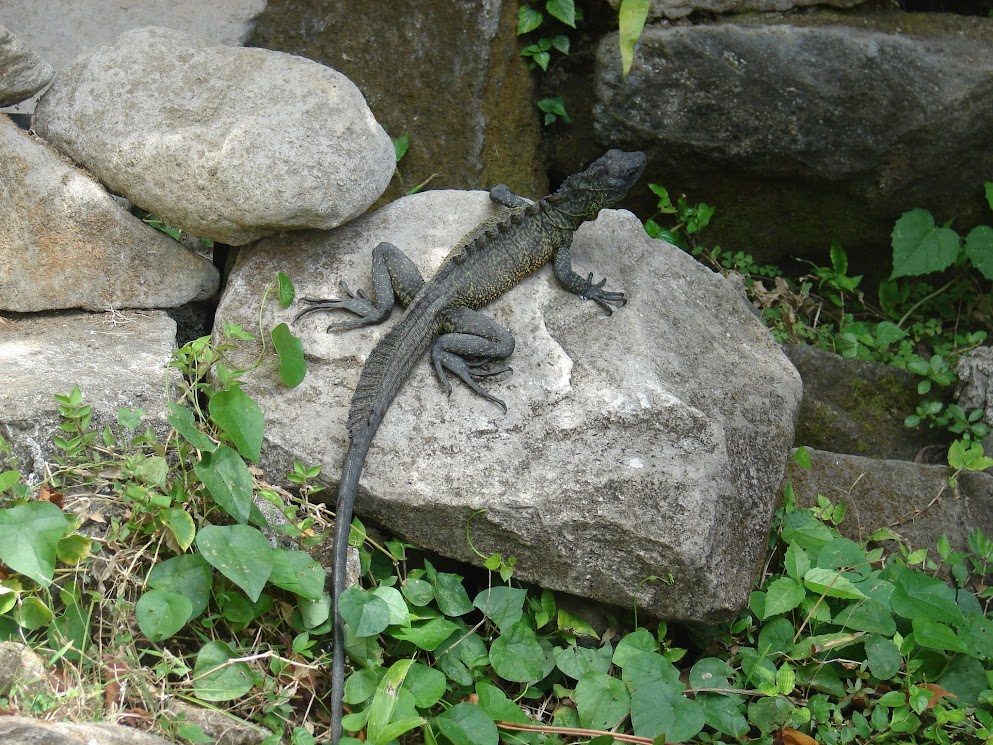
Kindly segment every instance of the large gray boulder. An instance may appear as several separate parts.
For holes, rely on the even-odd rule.
[[[902,212],[917,206],[932,210],[940,222],[954,216],[960,228],[989,216],[981,185],[993,172],[993,117],[993,25],[986,20],[936,14],[880,13],[861,17],[821,12],[802,14],[754,14],[703,25],[645,28],[629,76],[622,78],[615,34],[602,41],[597,62],[595,119],[598,137],[619,147],[647,150],[650,158],[648,172],[675,193],[685,193],[718,206],[706,240],[775,262],[790,255],[825,254],[833,239],[840,240],[856,262],[864,250],[888,246],[891,227]]]
[[[176,324],[161,311],[98,314],[68,312],[23,316],[13,320],[0,319],[0,436],[11,446],[17,469],[34,483],[45,477],[45,462],[52,462],[55,449],[51,441],[60,421],[54,396],[68,394],[78,385],[85,403],[92,406],[92,425],[98,432],[106,424],[118,433],[117,412],[120,407],[143,410],[147,415],[140,429],[150,426],[163,438],[168,432],[166,382],[176,383],[179,371],[166,367],[175,348]]]
[[[50,65],[42,59],[7,28],[0,24],[0,107],[17,103],[31,96],[43,87],[52,79],[54,72]]]
[[[360,214],[384,191],[394,171],[395,157],[391,140],[373,117],[358,89],[340,73],[305,59],[267,50],[216,46],[177,31],[154,27],[130,31],[71,64],[58,74],[36,109],[32,127],[44,138],[92,172],[113,191],[192,234],[237,246],[283,230],[311,227],[331,228]]]
[[[70,308],[105,309],[175,307],[191,301],[209,298],[218,290],[219,274],[212,264],[168,236],[148,226],[120,207],[101,185],[0,115],[0,310],[24,312]]]
[[[0,22],[15,30],[37,53],[57,70],[90,49],[109,42],[129,30],[151,26],[168,27],[219,44],[242,45],[252,30],[252,20],[266,7],[266,0],[224,0],[220,2],[203,2],[199,0],[87,0],[83,2],[65,2],[61,0],[4,0],[0,5]]]
[[[369,455],[356,511],[416,543],[460,560],[480,562],[467,541],[466,530],[478,551],[516,556],[518,578],[571,593],[678,619],[706,620],[727,617],[745,602],[764,552],[768,527],[792,439],[802,385],[793,367],[728,283],[681,251],[649,238],[631,213],[608,210],[577,233],[572,251],[578,271],[608,277],[608,288],[625,290],[631,301],[608,318],[596,305],[563,292],[547,269],[518,286],[485,310],[517,336],[512,373],[486,385],[509,404],[508,414],[459,385],[446,397],[425,358],[416,368],[388,414]],[[485,193],[434,191],[408,197],[335,231],[298,233],[265,240],[241,254],[219,308],[215,329],[229,321],[254,326],[263,289],[280,269],[296,280],[299,296],[334,296],[340,279],[369,288],[371,248],[385,239],[405,249],[427,277],[462,235],[495,210]],[[344,452],[346,411],[364,359],[390,325],[326,334],[329,318],[310,315],[297,324],[309,362],[309,375],[299,387],[287,391],[270,365],[247,374],[244,387],[258,400],[266,416],[265,464],[272,479],[288,472],[293,460],[320,465],[330,483],[337,479]],[[269,303],[262,316],[266,327],[291,319],[299,307],[282,310]],[[258,350],[246,347],[241,361],[250,364]],[[652,575],[666,581],[641,583]]]

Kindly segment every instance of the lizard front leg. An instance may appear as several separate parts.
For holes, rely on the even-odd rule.
[[[506,359],[514,352],[515,342],[510,332],[485,314],[466,308],[453,308],[444,313],[441,320],[444,333],[437,337],[432,346],[432,358],[437,375],[450,396],[452,389],[445,370],[452,372],[477,394],[501,406],[506,413],[507,407],[503,401],[482,389],[477,382],[479,378],[497,375],[511,370],[506,364],[492,370],[485,367],[490,361]],[[466,358],[476,360],[469,363]]]
[[[346,297],[342,299],[318,299],[305,297],[300,300],[310,305],[295,316],[294,322],[306,314],[319,311],[345,310],[355,314],[359,318],[333,323],[326,330],[350,328],[381,323],[388,317],[398,298],[405,308],[424,283],[423,277],[412,262],[399,248],[387,242],[381,242],[372,252],[373,298],[368,297],[362,290],[353,292],[343,280],[339,285]]]
[[[623,293],[603,290],[606,279],[594,284],[592,272],[585,279],[572,270],[571,261],[571,237],[570,240],[560,247],[555,254],[553,264],[554,275],[561,286],[568,291],[583,298],[595,301],[611,315],[613,311],[613,305],[620,307],[624,306],[627,301]]]
[[[499,204],[509,208],[520,207],[524,207],[530,204],[529,200],[517,195],[510,191],[509,187],[504,184],[499,184],[489,189],[489,195],[491,200]]]

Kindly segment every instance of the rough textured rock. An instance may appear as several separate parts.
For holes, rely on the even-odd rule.
[[[785,11],[816,5],[849,8],[866,2],[866,0],[651,0],[648,21],[663,19],[679,19],[696,12],[720,14]],[[616,10],[620,5],[621,0],[608,0]]]
[[[111,190],[194,235],[238,246],[285,229],[334,227],[362,213],[387,187],[396,161],[391,140],[374,119],[358,89],[339,72],[302,58],[266,50],[215,46],[180,32],[154,27],[130,31],[71,64],[58,74],[36,109],[33,126],[40,135],[99,177]]]
[[[985,410],[984,421],[993,427],[993,347],[977,347],[961,357],[956,369],[960,382],[957,399],[960,406],[968,412],[978,408]]]
[[[646,149],[651,160],[647,171],[672,191],[718,205],[706,240],[774,262],[791,255],[824,255],[834,238],[844,244],[854,264],[873,264],[871,250],[887,248],[893,221],[912,207],[930,208],[940,222],[954,216],[959,230],[988,214],[981,187],[993,170],[993,120],[987,115],[993,105],[993,22],[987,19],[896,12],[859,16],[819,12],[792,15],[754,14],[712,24],[644,29],[630,75],[621,78],[616,34],[604,39],[598,55],[596,125],[599,138],[619,147]],[[888,261],[888,248],[878,261]]]
[[[0,717],[0,740],[7,745],[169,745],[169,741],[162,738],[134,728],[110,723],[74,723],[46,721],[17,716]]]
[[[151,426],[162,435],[167,434],[165,384],[179,373],[165,367],[175,347],[176,324],[160,311],[99,314],[77,313],[34,314],[13,319],[0,317],[0,407],[0,434],[11,446],[18,471],[35,479],[42,477],[44,464],[54,451],[50,440],[60,422],[54,396],[67,394],[78,384],[85,402],[93,407],[92,425],[99,430],[107,423],[117,432],[117,408],[140,408],[148,414],[143,426]]]
[[[50,65],[43,60],[7,28],[0,24],[0,106],[7,106],[21,101],[31,96],[43,87],[52,79],[54,72]]]
[[[160,26],[195,35],[203,39],[224,45],[242,45],[251,32],[253,19],[267,6],[265,0],[227,0],[205,3],[200,0],[86,0],[85,4],[64,0],[5,0],[0,5],[0,22],[12,28],[57,70],[88,50],[112,40],[127,31],[148,26]]]
[[[913,548],[933,547],[942,534],[947,534],[954,548],[965,549],[968,533],[979,527],[987,536],[993,535],[993,476],[983,473],[962,473],[956,490],[948,487],[947,478],[952,473],[948,467],[882,460],[810,450],[812,469],[802,469],[791,460],[788,477],[792,481],[800,506],[814,506],[819,493],[835,503],[844,500],[847,506],[846,518],[839,527],[842,534],[856,541],[863,540],[878,529],[890,528]]]
[[[47,662],[26,645],[10,641],[0,642],[0,694],[9,699],[16,696],[22,699],[29,699],[41,696],[54,696],[55,690],[49,678]]]
[[[948,438],[933,430],[910,430],[904,426],[904,418],[914,413],[920,398],[916,391],[918,377],[907,371],[862,360],[849,359],[805,345],[785,345],[784,350],[801,375],[804,385],[804,395],[797,424],[795,444],[817,449],[876,458],[913,461],[921,449],[930,445],[946,443]]]
[[[391,201],[433,175],[430,188],[480,188],[507,182],[516,193],[542,197],[547,187],[539,153],[539,116],[534,106],[526,63],[520,56],[516,28],[518,3],[507,0],[382,0],[360,3],[349,0],[272,0],[259,17],[249,44],[303,55],[341,70],[363,90],[376,117],[394,137],[408,133],[411,147],[398,165],[399,175],[385,195]]]
[[[465,541],[467,525],[478,550],[515,556],[521,580],[628,607],[637,593],[639,609],[677,619],[713,619],[729,615],[745,601],[764,550],[768,523],[783,471],[801,393],[796,371],[724,279],[700,266],[683,252],[648,238],[633,214],[609,210],[577,233],[572,252],[579,273],[591,270],[628,294],[630,302],[607,319],[596,306],[563,292],[546,269],[486,309],[518,338],[511,376],[488,383],[510,406],[507,414],[460,386],[447,398],[424,359],[389,411],[370,453],[356,510],[416,543],[461,560],[479,562]],[[405,248],[427,277],[466,230],[494,211],[485,193],[432,191],[408,197],[331,233],[301,233],[264,241],[242,254],[220,305],[215,328],[228,321],[252,324],[264,286],[280,268],[296,280],[298,296],[333,295],[343,277],[355,287],[369,286],[371,248],[384,239]],[[266,413],[268,445],[263,449],[270,478],[286,473],[293,460],[321,464],[329,480],[337,477],[343,455],[346,411],[361,366],[384,327],[325,334],[328,319],[310,315],[297,325],[309,360],[309,375],[299,387],[286,391],[270,366],[248,374],[245,385]],[[265,325],[290,320],[297,309],[265,309]],[[673,583],[641,583],[646,576],[671,574]]]
[[[124,211],[100,185],[15,126],[4,116],[0,116],[0,310],[23,312],[68,308],[105,309],[131,307],[174,307],[215,294],[218,284],[218,272],[211,263]]]

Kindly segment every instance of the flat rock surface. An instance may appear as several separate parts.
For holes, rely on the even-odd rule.
[[[357,88],[341,74],[315,62],[279,52],[212,45],[201,39],[169,29],[152,27],[128,32],[70,64],[58,74],[36,109],[33,126],[38,134],[93,173],[113,191],[193,235],[237,246],[283,230],[311,227],[331,228],[361,214],[385,189],[396,165],[392,142],[374,118]]]
[[[17,103],[31,96],[47,84],[55,74],[52,67],[43,60],[20,39],[6,27],[0,25],[0,107]]]
[[[0,310],[24,312],[70,308],[106,309],[132,307],[173,307],[214,295],[220,275],[210,262],[123,210],[101,185],[0,115]]]
[[[68,394],[78,385],[85,403],[93,407],[93,427],[98,430],[108,423],[117,432],[117,411],[119,407],[144,409],[147,416],[144,423],[162,434],[168,431],[166,385],[179,371],[165,368],[175,348],[176,324],[161,311],[96,314],[71,312],[0,318],[0,414],[0,434],[11,446],[20,472],[38,479],[54,451],[51,439],[60,421],[54,396]]]
[[[794,369],[727,282],[677,249],[648,238],[632,214],[609,210],[577,233],[572,249],[576,271],[608,277],[608,289],[624,289],[631,301],[608,318],[598,306],[563,292],[547,268],[484,309],[518,338],[511,373],[483,383],[510,406],[507,414],[456,382],[452,397],[445,397],[426,359],[419,363],[387,415],[368,457],[356,511],[417,543],[459,560],[479,561],[467,544],[466,529],[483,555],[496,551],[517,558],[517,577],[544,586],[629,607],[634,600],[648,612],[683,620],[726,617],[745,602],[764,549],[769,522],[791,442],[801,383]],[[382,239],[396,243],[428,277],[459,238],[494,209],[486,193],[433,191],[406,198],[335,231],[298,233],[263,241],[242,253],[218,311],[215,330],[228,321],[254,327],[264,286],[282,269],[296,281],[298,296],[335,296],[341,278],[356,288],[369,286],[371,249]],[[374,344],[390,325],[328,334],[324,328],[331,319],[314,314],[296,324],[310,364],[307,378],[294,390],[283,387],[271,365],[246,376],[246,390],[258,400],[266,416],[265,464],[272,479],[289,472],[293,460],[321,465],[328,481],[336,480],[344,454],[346,412],[361,366]],[[266,328],[291,319],[299,307],[283,310],[270,303],[262,314]],[[643,579],[671,575],[672,585]],[[241,350],[247,364],[256,350]]]

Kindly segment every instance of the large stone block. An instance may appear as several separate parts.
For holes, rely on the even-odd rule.
[[[608,289],[623,289],[631,301],[608,318],[598,306],[562,291],[547,268],[484,309],[517,336],[512,375],[486,384],[510,406],[507,414],[460,385],[446,398],[427,360],[420,362],[388,413],[370,452],[355,510],[414,542],[453,558],[478,562],[465,534],[484,555],[496,551],[517,557],[517,577],[544,586],[628,607],[634,602],[652,614],[690,620],[711,620],[731,615],[746,599],[765,549],[768,527],[792,439],[801,392],[797,372],[729,284],[678,249],[649,238],[631,213],[607,210],[577,232],[572,253],[578,271],[608,276]],[[495,210],[485,193],[434,191],[408,197],[335,231],[292,234],[262,241],[240,257],[218,311],[216,328],[229,321],[254,326],[263,289],[281,269],[297,281],[298,296],[334,296],[340,279],[368,289],[371,249],[385,239],[405,249],[427,278],[462,235]],[[390,325],[325,334],[329,318],[314,314],[297,323],[309,362],[309,375],[297,389],[285,390],[271,366],[247,374],[244,387],[259,401],[267,419],[265,462],[272,479],[288,472],[293,460],[320,464],[329,482],[337,478],[344,453],[346,413],[363,361]],[[264,325],[290,320],[297,309],[265,308]],[[249,363],[258,351],[248,346],[241,361]],[[642,583],[650,575],[672,581]]]

